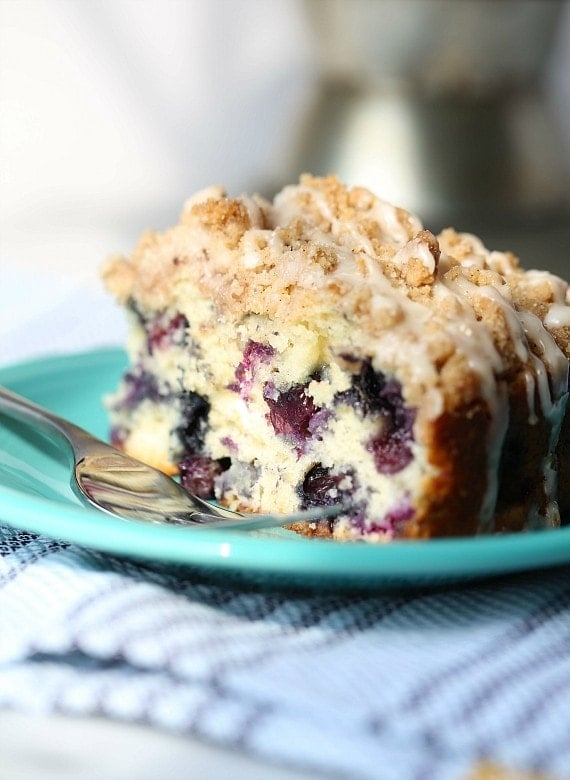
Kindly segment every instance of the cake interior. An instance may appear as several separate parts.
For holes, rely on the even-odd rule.
[[[430,471],[423,447],[417,443],[414,431],[416,409],[407,403],[399,379],[373,367],[371,359],[333,350],[317,331],[299,323],[284,336],[261,317],[250,316],[238,327],[216,315],[214,327],[206,327],[207,300],[203,306],[190,307],[188,311],[143,312],[131,303],[130,367],[115,395],[107,401],[113,418],[112,443],[172,474],[179,474],[182,486],[204,498],[217,500],[235,510],[287,512],[342,503],[347,509],[336,521],[325,520],[304,529],[306,533],[330,535],[340,538],[392,539],[414,515],[414,496]],[[344,329],[341,317],[336,328]]]

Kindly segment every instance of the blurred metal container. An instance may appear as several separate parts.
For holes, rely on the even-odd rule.
[[[543,100],[542,84],[563,4],[562,0],[304,0],[312,29],[320,70],[320,82],[315,101],[293,157],[294,173],[304,170],[319,174],[334,172],[349,183],[365,184],[386,198],[415,211],[434,226],[464,219],[487,222],[545,217],[562,212],[567,207],[568,179],[556,129]]]

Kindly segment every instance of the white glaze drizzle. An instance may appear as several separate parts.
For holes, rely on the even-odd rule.
[[[392,259],[393,263],[399,266],[403,265],[412,259],[419,260],[425,267],[429,274],[434,274],[436,266],[436,260],[426,240],[419,237],[415,237],[409,241],[396,253]]]
[[[550,426],[548,451],[541,463],[541,469],[544,476],[544,490],[546,501],[546,513],[543,521],[550,526],[558,525],[560,520],[557,499],[558,486],[557,473],[555,466],[556,452],[568,397],[568,360],[543,325],[539,318],[530,312],[526,311],[519,313],[523,327],[529,340],[541,354],[541,358],[534,353],[530,353],[530,364],[533,369],[533,399],[538,394],[543,416]],[[528,366],[525,372],[528,394],[531,383],[529,379],[530,371]],[[537,417],[533,409],[529,414],[529,422]]]
[[[528,311],[519,311],[518,315],[527,338],[540,353],[540,360],[548,370],[550,376],[551,388],[548,389],[548,395],[545,389],[540,396],[543,411],[546,417],[549,412],[551,404],[562,396],[568,389],[568,375],[569,369],[568,360],[553,338],[536,315]],[[545,371],[546,385],[548,387],[548,377]]]
[[[469,299],[470,294],[479,288],[463,276],[456,280],[440,278],[436,281],[434,293],[440,300],[452,295],[460,302],[462,316],[455,318],[452,330],[457,349],[465,356],[470,367],[480,378],[482,395],[490,411],[490,423],[487,433],[486,489],[479,513],[478,533],[487,533],[492,530],[499,485],[499,464],[509,420],[509,409],[507,389],[505,383],[498,381],[497,376],[503,368],[502,361],[489,332],[477,320]]]
[[[528,369],[525,369],[524,376],[526,388],[528,415],[528,422],[532,427],[538,423],[538,417],[536,413],[535,397],[536,393],[536,381],[533,372]]]
[[[552,303],[550,306],[544,320],[544,326],[549,329],[564,327],[570,327],[570,306],[560,303]]]
[[[476,285],[461,274],[458,278],[448,283],[451,288],[456,290],[468,298],[475,297],[484,297],[492,301],[500,308],[509,332],[516,356],[523,362],[527,361],[529,352],[522,324],[509,298],[504,297],[509,294],[506,285],[500,289],[491,285]]]
[[[546,283],[549,287],[553,298],[553,302],[559,304],[564,304],[566,301],[566,297],[568,286],[567,282],[559,277],[549,272],[535,269],[531,270],[525,272],[525,281],[528,286],[538,286]]]

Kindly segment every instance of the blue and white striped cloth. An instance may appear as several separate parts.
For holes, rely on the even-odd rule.
[[[188,734],[305,770],[333,775],[388,780],[448,780],[466,777],[477,762],[487,761],[521,771],[543,771],[557,778],[570,777],[570,567],[524,574],[481,583],[402,593],[364,593],[288,592],[219,581],[194,571],[137,563],[0,527],[0,706],[38,713],[65,713],[142,723],[180,734]]]

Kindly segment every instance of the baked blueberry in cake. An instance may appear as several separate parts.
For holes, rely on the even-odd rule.
[[[198,193],[185,204],[178,224],[161,234],[146,232],[130,257],[112,257],[104,268],[104,282],[130,317],[129,367],[109,404],[113,444],[175,476],[191,491],[241,511],[289,512],[342,502],[346,509],[333,520],[294,525],[298,533],[370,541],[463,535],[556,526],[570,499],[567,402],[570,319],[566,282],[545,271],[523,271],[512,254],[488,250],[475,236],[448,229],[436,237],[407,211],[394,207],[363,188],[347,188],[334,177],[316,178],[306,175],[269,202],[259,196],[231,198],[217,186]]]

